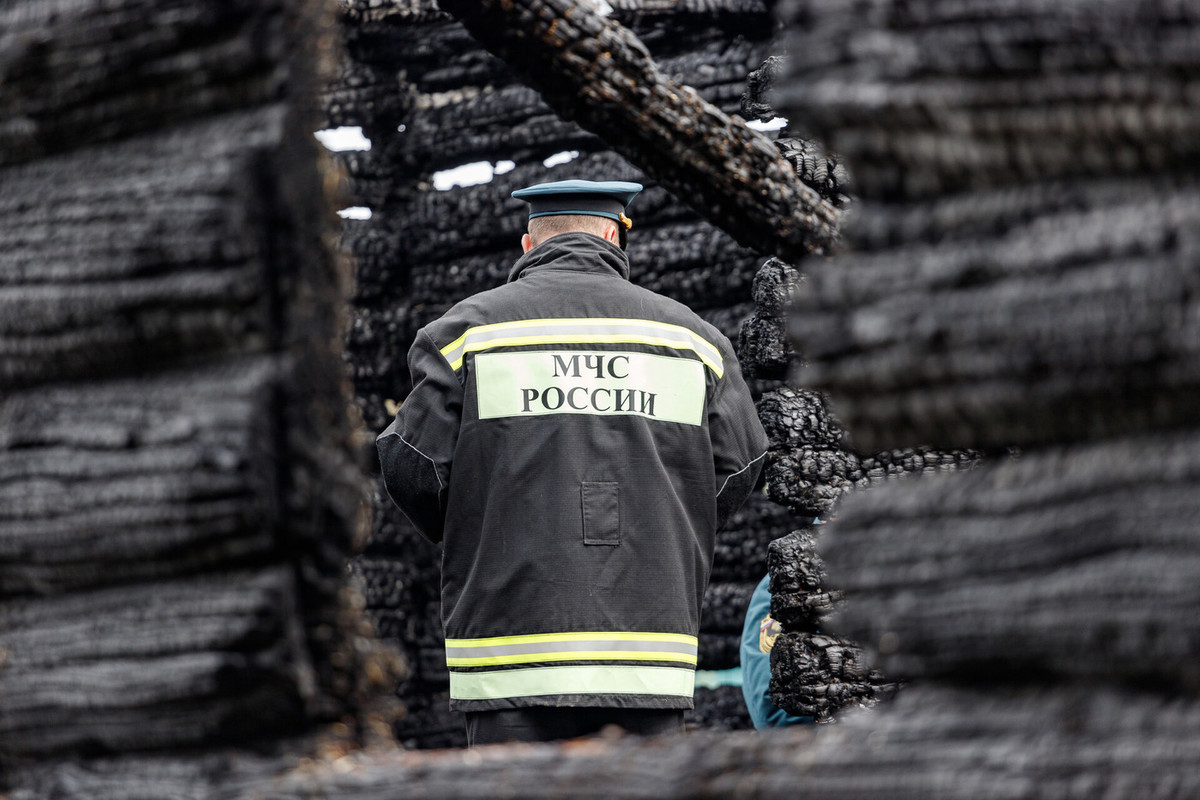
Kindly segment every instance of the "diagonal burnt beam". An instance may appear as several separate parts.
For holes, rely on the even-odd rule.
[[[484,47],[507,62],[559,114],[596,134],[702,216],[746,246],[793,261],[816,249],[827,250],[836,238],[840,212],[801,182],[771,141],[705,101],[693,88],[675,84],[660,72],[650,54],[634,33],[600,16],[580,0],[439,0],[441,7],[455,15]]]

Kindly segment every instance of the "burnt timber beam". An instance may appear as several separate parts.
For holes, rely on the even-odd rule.
[[[816,249],[827,249],[836,240],[839,212],[801,181],[771,141],[702,99],[694,89],[674,83],[661,73],[649,52],[633,33],[574,0],[442,0],[441,7],[455,15],[482,45],[509,64],[559,114],[599,136],[698,213],[748,247],[794,260]]]

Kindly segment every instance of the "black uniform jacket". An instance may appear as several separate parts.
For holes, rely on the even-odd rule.
[[[762,467],[767,441],[727,338],[684,306],[628,282],[628,258],[617,246],[589,233],[555,235],[517,260],[506,285],[468,298],[419,332],[408,359],[414,388],[377,442],[388,494],[431,541],[443,541],[442,609],[453,709],[480,710],[542,705],[691,708],[701,601],[709,576],[716,532],[752,491]]]

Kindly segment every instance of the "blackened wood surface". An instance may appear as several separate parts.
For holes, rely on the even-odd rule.
[[[791,513],[771,501],[762,492],[755,492],[717,535],[713,571],[711,582],[741,581],[756,584],[767,573],[768,545],[795,528],[797,521]]]
[[[1078,440],[1152,428],[1182,427],[1200,422],[1200,301],[1195,290],[1200,244],[1200,184],[1193,176],[1039,184],[949,197],[921,204],[860,205],[851,236],[861,251],[809,268],[809,290],[799,298],[790,328],[797,346],[810,363],[794,375],[795,381],[827,391],[859,448],[878,449],[925,444],[941,447],[1005,447]]]
[[[715,688],[696,687],[694,698],[694,708],[685,713],[685,729],[689,731],[700,730],[732,731],[737,730],[749,730],[753,727],[740,686],[725,685]]]
[[[221,115],[0,170],[0,233],[7,250],[0,278],[0,383],[10,389],[43,381],[138,370],[151,362],[201,357],[222,351],[261,352],[278,340],[276,288],[273,284],[269,214],[279,196],[272,196],[271,157],[291,120],[286,106],[278,104]]]
[[[845,638],[824,633],[786,632],[777,636],[771,651],[770,699],[780,709],[797,716],[811,716],[818,721],[825,721],[850,706],[871,707],[882,697],[888,697],[897,688],[879,670],[871,668],[867,657],[857,644]]]
[[[740,326],[737,342],[737,353],[743,374],[749,377],[779,380],[786,377],[790,362],[798,356],[787,337],[786,320],[795,296],[804,278],[796,268],[778,259],[772,258],[763,263],[756,273],[752,285],[754,312]]]
[[[1180,3],[1019,0],[1009,3],[794,0],[778,9],[788,28],[788,77],[777,80],[771,100],[806,135],[817,136],[843,156],[863,202],[844,232],[856,255],[810,266],[811,289],[796,309],[794,335],[811,368],[796,373],[795,381],[828,391],[859,446],[870,450],[902,446],[969,447],[1031,446],[1197,424],[1199,406],[1191,400],[1200,388],[1195,280],[1200,109],[1191,99],[1200,83],[1200,3]]]
[[[364,753],[299,762],[248,755],[104,760],[32,771],[13,800],[88,798],[92,800],[158,800],[166,795],[220,800],[247,797],[275,800],[310,798],[373,800],[400,796],[450,798],[668,798],[831,798],[835,800],[927,800],[932,797],[978,800],[1082,800],[1123,798],[1187,800],[1200,792],[1200,706],[1192,699],[1174,699],[1095,686],[1065,688],[909,689],[889,705],[850,715],[836,725],[775,730],[546,745],[518,745],[439,753]]]
[[[880,653],[879,665],[894,678],[953,676],[965,680],[1112,679],[1167,690],[1200,688],[1195,652],[1200,645],[1200,583],[1200,544],[1196,500],[1200,485],[1200,434],[1132,438],[1032,453],[967,473],[878,488],[848,500],[821,540],[830,583],[845,592],[845,605],[829,625]]]
[[[599,135],[698,212],[748,246],[796,259],[815,247],[827,247],[835,240],[839,214],[812,190],[800,182],[771,142],[702,100],[693,88],[675,85],[660,72],[646,48],[634,35],[583,6],[562,0],[533,0],[521,3],[469,3],[458,0],[443,0],[442,6],[456,15],[479,41],[499,55],[564,116],[576,120]]]
[[[981,455],[971,450],[937,450],[925,446],[865,453],[855,448],[831,410],[829,400],[821,392],[784,386],[763,394],[757,405],[770,444],[764,472],[770,498],[789,508],[806,521],[816,514],[827,517],[833,513],[839,500],[856,489],[864,489],[882,481],[973,468]]]
[[[895,681],[873,667],[869,658],[856,642],[830,631],[827,622],[830,616],[844,604],[842,592],[827,586],[825,566],[816,548],[820,537],[828,528],[828,524],[797,530],[769,545],[770,593],[770,615],[782,629],[771,649],[770,699],[776,706],[792,715],[812,717],[816,722],[828,722],[848,708],[874,706],[877,701],[890,697],[897,689]]]
[[[826,571],[824,563],[817,551],[817,542],[823,528],[819,526],[798,530],[770,543],[768,561],[770,577],[771,616],[787,630],[815,632],[826,617],[838,606],[842,605],[842,592],[825,588]]]
[[[0,164],[30,160],[97,141],[117,139],[187,117],[200,116],[282,100],[299,82],[297,73],[312,73],[312,58],[294,59],[294,23],[284,24],[285,17],[302,10],[319,16],[326,12],[318,5],[301,6],[276,0],[266,3],[206,0],[191,2],[147,0],[57,0],[35,3],[5,3],[0,9],[0,102]]]
[[[1200,108],[1193,99],[1200,79],[1200,19],[1195,1],[1097,3],[1092,0],[1025,0],[991,4],[950,1],[867,0],[858,4],[832,0],[784,0],[778,11],[787,26],[788,77],[776,81],[772,97],[779,112],[806,135],[817,136],[847,158],[858,190],[867,198],[929,196],[970,188],[1010,185],[1053,178],[1145,173],[1195,161],[1200,154]]]
[[[277,392],[288,376],[282,366],[261,357],[231,361],[227,364],[112,381],[89,381],[84,389],[59,384],[12,394],[0,408],[0,517],[5,535],[0,540],[0,591],[9,596],[38,596],[235,567],[242,560],[262,560],[273,555],[283,515],[277,485],[280,477],[277,445],[261,438],[278,412]]]
[[[346,575],[361,503],[336,336],[344,275],[329,248],[334,217],[323,187],[313,105],[315,75],[328,55],[318,25],[324,5],[303,0],[285,5],[98,3],[5,4],[4,100],[19,105],[4,137],[33,120],[37,147],[5,149],[19,161],[0,168],[0,517],[0,784],[18,763],[176,747],[269,742],[336,718],[357,725],[362,704],[396,678],[394,660],[376,657]]]

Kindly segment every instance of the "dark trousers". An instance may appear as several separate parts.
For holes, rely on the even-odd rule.
[[[605,725],[616,725],[631,733],[642,735],[656,735],[682,732],[684,711],[676,709],[638,709],[575,707],[532,707],[506,710],[465,712],[468,746],[473,746],[506,742],[537,742],[567,739],[598,733]]]

